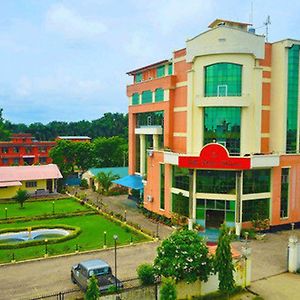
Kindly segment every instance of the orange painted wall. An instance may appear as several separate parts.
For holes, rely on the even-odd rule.
[[[271,66],[272,49],[272,44],[269,43],[265,43],[265,58],[260,60],[259,59],[260,66]]]
[[[262,105],[270,105],[271,101],[271,83],[269,83],[263,82],[262,85]]]
[[[174,125],[174,132],[178,132],[185,133],[187,130],[187,112],[185,111],[183,112],[175,112],[173,113],[174,117],[174,121],[173,119]]]
[[[269,133],[270,131],[270,111],[268,110],[262,110],[262,117],[261,132],[264,133]]]
[[[191,66],[191,64],[190,63],[186,63],[185,59],[184,61],[180,61],[175,63],[174,66],[174,73],[176,76],[177,83],[178,82],[182,82],[187,81],[187,71],[190,70]]]
[[[174,58],[178,58],[186,55],[186,48],[182,48],[184,49],[181,49],[174,51]]]
[[[285,155],[280,157],[280,166],[273,169],[272,194],[272,207],[271,205],[272,212],[271,225],[276,225],[300,221],[300,155]],[[289,174],[290,179],[289,190],[289,213],[287,219],[280,219],[280,209],[281,187],[281,167],[291,167]]]
[[[182,107],[187,106],[187,87],[185,86],[181,87],[179,87],[174,90],[174,107]]]
[[[269,138],[261,138],[261,152],[264,153],[268,153],[270,152],[269,145]]]
[[[186,144],[186,137],[173,137],[173,146],[172,150],[175,152],[182,153],[186,153],[187,149]]]

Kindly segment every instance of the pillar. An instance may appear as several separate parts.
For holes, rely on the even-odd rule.
[[[159,146],[159,141],[158,143],[159,137],[158,139],[158,134],[154,134],[153,137],[153,150],[158,150]]]
[[[145,136],[146,135],[142,134],[138,137],[140,137],[140,173],[142,176],[145,175],[145,169],[146,171],[145,164]]]
[[[242,173],[241,171],[237,171],[236,174],[236,196],[235,215],[235,232],[237,236],[240,236],[241,232],[242,222]]]
[[[294,273],[297,271],[298,259],[298,255],[297,251],[298,245],[297,247],[298,241],[298,240],[296,236],[292,234],[289,238],[288,247],[288,271]]]
[[[189,214],[188,225],[188,229],[191,230],[193,229],[193,201],[194,195],[193,197],[194,185],[194,171],[193,169],[189,169]]]

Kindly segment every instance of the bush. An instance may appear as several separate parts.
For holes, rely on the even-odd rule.
[[[120,186],[114,186],[108,191],[108,195],[110,196],[114,196],[128,194],[128,188]]]
[[[88,182],[87,179],[83,178],[82,180],[81,178],[80,187],[81,187],[85,189],[86,189],[90,186],[88,186]]]
[[[153,266],[149,264],[141,264],[137,269],[137,271],[138,277],[142,285],[151,285],[155,283],[155,272]]]
[[[172,278],[165,278],[162,280],[162,284],[160,290],[160,300],[176,300],[177,298],[177,294],[175,282]]]
[[[89,279],[88,283],[88,287],[87,290],[85,294],[85,300],[97,300],[99,298],[100,294],[98,286],[98,281],[96,277],[94,276],[93,276]]]

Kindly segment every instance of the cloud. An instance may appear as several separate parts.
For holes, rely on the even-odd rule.
[[[106,26],[100,21],[91,19],[85,16],[82,16],[75,11],[68,8],[61,4],[50,7],[46,15],[46,28],[63,34],[66,38],[78,40],[79,39],[91,39],[95,38],[107,31]]]

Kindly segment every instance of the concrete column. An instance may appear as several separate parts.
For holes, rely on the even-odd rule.
[[[197,221],[196,220],[196,169],[192,170],[194,171],[193,174],[193,222]]]
[[[298,249],[297,243],[298,245],[298,240],[296,236],[295,235],[291,235],[289,238],[288,249],[288,271],[294,273],[297,271],[298,265]]]
[[[146,168],[145,167],[145,136],[146,135],[142,134],[139,136],[140,140],[140,174],[143,176],[145,173]]]
[[[153,137],[153,150],[158,150],[159,146],[159,141],[158,143],[159,138],[158,140],[158,134],[154,134]]]
[[[189,230],[193,230],[193,201],[194,181],[194,171],[193,169],[189,169],[189,213],[188,228]]]
[[[242,173],[241,171],[237,171],[236,174],[236,196],[235,215],[235,232],[237,236],[240,236],[242,224]]]

